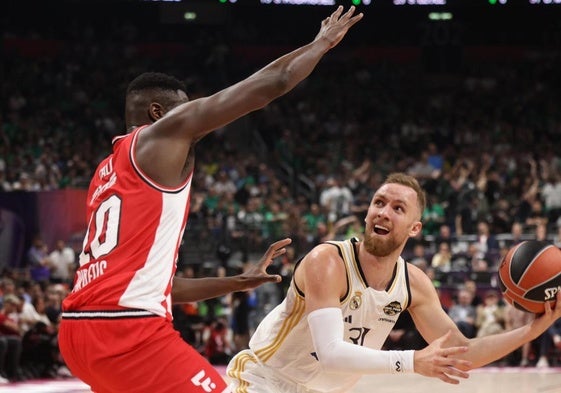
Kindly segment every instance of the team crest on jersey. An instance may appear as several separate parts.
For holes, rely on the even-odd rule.
[[[393,301],[384,307],[383,310],[386,315],[391,316],[398,314],[402,312],[402,308],[400,303],[396,301]]]
[[[349,306],[351,310],[355,310],[359,308],[362,304],[362,293],[360,292],[355,292],[355,293],[350,300],[350,304]]]

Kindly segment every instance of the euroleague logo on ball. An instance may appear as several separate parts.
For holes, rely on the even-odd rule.
[[[545,296],[544,300],[548,301],[549,300],[553,299],[557,293],[558,292],[561,290],[561,286],[557,286],[559,287],[546,288],[544,292],[545,292]]]

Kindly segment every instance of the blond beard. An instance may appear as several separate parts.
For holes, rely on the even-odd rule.
[[[374,256],[381,257],[385,257],[393,253],[397,249],[399,248],[400,244],[393,236],[386,241],[382,241],[378,239],[374,238],[370,236],[365,236],[363,243],[365,250],[369,253]]]

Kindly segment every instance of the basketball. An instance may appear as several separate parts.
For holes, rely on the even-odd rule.
[[[529,312],[539,314],[545,311],[544,305],[546,301],[555,301],[556,295],[561,288],[561,250],[548,242],[540,241],[524,241],[510,248],[499,266],[499,283],[504,299],[518,309]]]

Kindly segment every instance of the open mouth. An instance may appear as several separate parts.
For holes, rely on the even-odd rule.
[[[379,235],[386,235],[389,233],[389,229],[388,229],[385,227],[379,225],[375,225],[374,228],[374,232]]]

